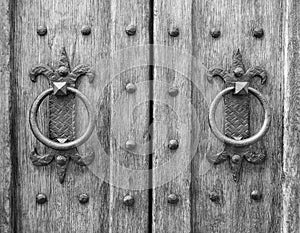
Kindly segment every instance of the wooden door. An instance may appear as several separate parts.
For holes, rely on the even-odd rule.
[[[0,136],[0,232],[63,232],[159,232],[192,233],[299,232],[299,177],[298,114],[300,47],[299,1],[293,0],[270,1],[207,0],[93,1],[89,0],[37,1],[1,0],[0,5],[1,15],[0,62],[2,82],[0,96],[1,107]],[[91,104],[90,110],[95,114],[94,129],[89,139],[75,149],[54,150],[44,145],[34,136],[29,123],[31,106],[38,96],[57,82],[67,81],[74,82],[66,84],[81,92]],[[43,101],[38,112],[37,122],[43,134],[63,146],[84,134],[91,116],[83,103],[61,87],[61,96],[52,96]],[[238,149],[222,142],[215,137],[209,125],[209,109],[215,97],[223,90],[234,85],[229,77],[245,83],[241,91],[246,91],[248,80],[250,93],[242,96],[224,96],[215,114],[216,125],[227,135],[238,141],[255,134],[262,125],[265,116],[260,103],[251,93],[251,88],[255,88],[266,99],[265,104],[270,110],[270,125],[265,135],[256,143]],[[221,158],[216,156],[226,146]],[[244,122],[238,130],[236,123]],[[238,103],[230,109],[231,103]]]

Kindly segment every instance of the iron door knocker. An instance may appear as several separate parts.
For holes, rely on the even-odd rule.
[[[239,50],[236,51],[233,56],[232,72],[227,72],[219,68],[210,69],[209,81],[212,81],[212,78],[219,77],[225,82],[225,89],[218,94],[212,102],[209,112],[209,125],[214,135],[221,141],[225,143],[225,147],[224,150],[216,155],[209,155],[208,160],[214,164],[219,164],[229,159],[233,174],[234,181],[238,181],[242,163],[244,159],[251,163],[260,163],[264,161],[266,155],[259,153],[253,153],[249,150],[249,146],[260,140],[265,135],[269,128],[271,119],[270,114],[270,108],[264,96],[258,91],[253,88],[249,87],[249,81],[256,76],[260,77],[263,85],[265,83],[267,76],[265,71],[260,67],[254,67],[249,69],[245,72],[244,66],[242,61],[242,57]],[[260,130],[254,135],[250,137],[250,126],[249,122],[250,112],[250,100],[249,93],[255,96],[262,105],[264,112],[264,122]],[[225,116],[225,122],[224,126],[225,130],[225,134],[222,134],[217,127],[215,120],[215,114],[217,106],[223,97],[225,108],[224,112]]]
[[[78,152],[77,147],[81,145],[87,141],[93,132],[95,120],[95,116],[91,104],[86,96],[76,89],[76,80],[80,77],[85,75],[89,77],[89,83],[93,82],[95,76],[88,66],[84,65],[78,65],[71,71],[69,60],[64,47],[62,48],[60,61],[57,69],[55,70],[48,66],[44,65],[40,65],[33,68],[30,72],[31,81],[36,82],[37,76],[42,75],[48,78],[49,82],[52,87],[41,93],[34,101],[31,106],[29,114],[29,121],[31,129],[35,137],[42,143],[51,149],[50,154],[39,155],[35,147],[30,156],[32,163],[37,166],[44,166],[49,164],[55,158],[59,182],[63,183],[70,158],[74,160],[78,164],[82,166],[90,164],[94,159],[95,155],[93,151],[82,157]],[[87,128],[83,135],[76,139],[75,138],[76,131],[75,130],[75,109],[76,105],[75,96],[78,96],[83,102],[87,110],[89,120]],[[38,110],[42,102],[49,95],[49,138],[43,135],[38,126],[37,119]]]

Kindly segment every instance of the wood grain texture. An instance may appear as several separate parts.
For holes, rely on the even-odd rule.
[[[263,87],[258,80],[254,79],[250,85],[258,90],[267,98],[272,109],[272,121],[269,131],[261,141],[252,146],[251,150],[257,153],[267,153],[267,159],[263,164],[255,165],[244,162],[239,183],[235,183],[232,178],[232,174],[228,162],[218,165],[203,166],[203,160],[207,154],[215,154],[221,151],[223,146],[211,133],[207,123],[207,118],[200,118],[202,137],[209,138],[205,144],[199,145],[197,154],[193,162],[192,170],[193,180],[191,196],[192,204],[192,232],[220,232],[224,233],[243,232],[280,232],[281,222],[282,195],[281,190],[282,166],[282,145],[283,77],[283,58],[282,29],[283,21],[282,17],[284,7],[282,1],[224,1],[195,1],[193,7],[192,25],[193,41],[193,53],[199,60],[199,66],[203,63],[207,69],[216,66],[228,69],[231,65],[233,52],[239,48],[243,57],[246,69],[258,65],[263,67],[268,72],[268,81]],[[202,99],[204,95],[209,105],[217,93],[224,88],[222,81],[216,81],[209,83],[203,73],[195,74],[198,78],[194,79],[196,86],[204,86],[202,93],[193,90],[193,101],[198,113],[208,111]],[[257,101],[252,97],[250,125],[252,134],[258,130],[261,125],[263,113]],[[265,35],[260,39],[254,38],[252,32],[255,27],[263,28]],[[252,190],[259,190],[263,196],[262,201],[255,201],[250,198]],[[212,28],[220,29],[222,35],[217,39],[212,38],[209,32]],[[221,110],[215,117],[221,129],[224,115]],[[213,202],[209,199],[212,193],[219,195],[219,201]]]
[[[118,135],[111,135],[111,127],[120,120],[122,116],[115,117],[115,111],[121,105],[114,100],[114,93],[124,93],[123,85],[125,79],[148,80],[147,70],[141,68],[121,75],[111,84],[111,69],[110,59],[117,50],[134,44],[147,42],[148,10],[148,5],[145,1],[137,3],[130,2],[122,3],[118,1],[96,1],[92,0],[82,1],[38,1],[32,0],[24,2],[17,1],[15,8],[15,68],[17,117],[14,129],[17,134],[18,178],[18,222],[15,232],[147,232],[148,210],[147,191],[134,193],[137,202],[133,208],[125,208],[122,204],[122,199],[126,191],[109,186],[107,177],[121,175],[116,171],[111,171],[109,160],[121,156],[120,163],[126,163],[133,168],[141,169],[148,166],[145,158],[141,159],[137,156],[126,153],[121,153],[120,145],[115,141],[124,142],[125,136],[129,136],[128,128],[123,129],[123,137],[120,141]],[[41,77],[36,83],[31,83],[28,73],[30,68],[40,63],[51,65],[55,65],[59,57],[59,50],[65,46],[73,68],[79,64],[86,64],[91,66],[95,72],[96,76],[93,84],[88,83],[87,78],[83,77],[78,87],[81,92],[85,94],[99,113],[97,121],[97,128],[89,141],[79,148],[80,153],[84,154],[93,149],[96,153],[96,158],[91,168],[80,166],[71,161],[69,165],[64,184],[59,184],[54,163],[45,167],[34,167],[29,158],[30,153],[36,145],[39,154],[48,150],[36,140],[30,130],[28,122],[28,111],[35,97],[48,87],[47,81]],[[141,140],[141,133],[148,123],[147,118],[148,108],[145,104],[138,112],[137,121],[140,125],[132,135]],[[84,131],[87,124],[87,114],[82,104],[78,100],[76,126],[79,135]],[[125,26],[132,20],[139,22],[138,36],[129,38],[125,33]],[[40,112],[40,126],[47,134],[47,105],[45,102]],[[35,199],[36,194],[42,192],[48,196],[48,202],[43,205],[36,204]],[[147,94],[147,89],[134,97],[128,96],[128,101],[122,110],[129,106],[134,106],[136,97]],[[90,202],[84,205],[79,203],[77,196],[82,193],[87,193],[90,197]],[[48,29],[47,35],[43,37],[37,36],[36,29],[41,25],[45,25]],[[85,25],[90,25],[92,30],[91,35],[85,37],[81,33],[81,28]],[[119,87],[112,91],[111,85]],[[127,14],[120,14],[126,8]],[[117,64],[123,61],[112,61]],[[104,96],[99,95],[104,91]]]
[[[0,113],[1,117],[0,124],[0,171],[0,232],[7,233],[12,232],[11,229],[12,224],[11,219],[12,212],[11,207],[11,203],[12,191],[11,187],[13,178],[12,177],[12,171],[11,148],[13,144],[11,142],[11,116],[10,112],[12,105],[11,101],[10,80],[10,73],[11,69],[10,56],[11,49],[10,45],[10,35],[11,31],[10,18],[10,6],[9,1],[0,1],[0,10],[1,14],[0,27],[1,31],[0,38],[0,49],[1,53],[0,60],[0,74],[1,78],[0,97],[0,106],[1,104]]]
[[[112,24],[111,39],[111,64],[110,68],[111,92],[110,99],[111,103],[110,148],[110,179],[111,183],[110,190],[110,207],[109,232],[148,232],[149,204],[148,193],[148,185],[149,176],[147,171],[149,167],[149,147],[147,147],[149,138],[148,134],[149,114],[149,87],[148,83],[149,75],[149,69],[147,65],[147,61],[149,58],[149,49],[142,50],[143,46],[149,44],[149,34],[148,30],[150,10],[147,0],[137,1],[123,1],[113,0],[111,8],[112,15],[111,20]],[[122,199],[127,195],[131,195],[134,199],[134,206],[125,206]],[[136,26],[136,35],[128,36],[124,30],[130,25]],[[129,82],[136,86],[136,90],[133,94],[126,91],[126,86]],[[125,148],[125,144],[129,140],[136,142],[136,147],[132,149]],[[139,171],[145,171],[144,176],[135,176]],[[141,65],[142,61],[146,61],[146,64]]]
[[[191,175],[190,166],[192,137],[191,136],[191,117],[192,113],[191,98],[191,76],[192,72],[191,68],[192,40],[191,26],[192,6],[192,1],[176,1],[168,0],[166,1],[154,1],[154,62],[155,66],[154,71],[154,75],[153,94],[154,98],[153,117],[153,181],[153,221],[152,226],[153,232],[191,232],[191,206],[190,193]],[[168,147],[169,141],[174,139],[179,141],[179,146],[177,150],[170,150]],[[178,195],[179,201],[176,205],[168,203],[168,195],[173,194]],[[177,96],[172,97],[168,93],[169,88],[178,88],[179,92]],[[168,33],[177,28],[179,31],[179,37],[171,37]]]
[[[299,117],[300,111],[299,107],[300,97],[300,71],[299,67],[300,61],[300,16],[299,18],[300,5],[299,1],[287,0],[286,2],[285,15],[286,23],[284,28],[285,42],[285,87],[284,116],[284,138],[283,145],[284,149],[283,154],[283,167],[284,177],[282,194],[283,192],[283,218],[282,231],[283,233],[294,232],[300,232],[299,219],[299,168],[300,164],[299,155],[300,150],[299,145],[299,136],[300,138],[299,129]]]

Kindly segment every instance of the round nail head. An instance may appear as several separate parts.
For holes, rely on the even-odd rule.
[[[167,200],[169,204],[177,204],[179,201],[179,197],[175,194],[171,194],[169,195]]]
[[[64,156],[59,155],[59,156],[56,157],[56,160],[57,164],[62,166],[66,164],[67,162],[67,158]]]
[[[131,150],[135,149],[136,145],[135,141],[131,140],[128,140],[125,145],[126,149]]]
[[[128,83],[126,86],[126,91],[129,93],[134,93],[136,90],[136,85],[132,83]]]
[[[91,34],[91,27],[86,25],[82,27],[81,31],[82,35],[85,35],[86,36]]]
[[[262,194],[257,190],[253,190],[251,193],[251,199],[256,200],[254,201],[258,201],[262,198]]]
[[[40,193],[36,195],[36,202],[39,204],[43,204],[47,202],[47,196],[45,194],[41,193]]]
[[[89,195],[85,193],[83,193],[79,195],[78,198],[79,202],[82,204],[86,204],[89,200]]]
[[[170,28],[168,32],[171,37],[178,37],[180,33],[179,30],[179,28],[178,27],[174,27],[174,26]]]
[[[209,195],[210,200],[213,202],[219,202],[220,200],[220,196],[215,192],[211,192]]]
[[[130,36],[132,36],[136,34],[136,26],[132,24],[131,24],[127,26],[125,30],[127,35]]]
[[[210,33],[213,38],[215,38],[215,39],[220,37],[221,33],[221,31],[219,29],[215,28],[214,28],[210,30]]]
[[[47,27],[45,26],[39,26],[37,29],[37,34],[40,36],[45,36],[47,33]]]
[[[236,164],[240,162],[241,158],[239,155],[233,155],[232,158],[232,163]]]
[[[65,66],[60,66],[57,71],[60,76],[64,77],[68,75],[69,71],[69,69]]]
[[[173,97],[177,96],[179,92],[178,88],[174,87],[171,87],[168,92],[171,97]]]
[[[233,71],[235,76],[237,77],[241,77],[244,73],[244,72],[243,68],[239,67],[238,67],[233,70],[235,71]]]
[[[129,206],[133,206],[135,201],[133,197],[130,195],[126,195],[125,197],[124,195],[123,201],[124,205]]]
[[[261,28],[255,28],[253,31],[253,36],[256,38],[262,38],[264,35],[264,30]]]
[[[179,142],[177,140],[173,139],[169,141],[169,143],[168,147],[170,150],[174,150],[178,149],[179,145]]]

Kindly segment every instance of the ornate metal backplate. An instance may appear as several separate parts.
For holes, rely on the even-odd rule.
[[[64,145],[64,143],[75,141],[76,132],[75,127],[76,107],[75,94],[67,91],[68,87],[70,89],[76,88],[76,82],[80,76],[89,76],[89,82],[92,83],[94,79],[94,74],[87,65],[79,65],[72,69],[71,68],[69,60],[65,48],[62,48],[61,55],[57,68],[53,68],[46,65],[39,65],[31,69],[29,75],[32,82],[36,82],[39,75],[43,75],[49,80],[49,84],[53,87],[53,92],[49,96],[49,142],[53,141],[58,142]],[[32,163],[37,166],[44,166],[50,164],[54,158],[56,162],[57,171],[60,183],[63,183],[65,176],[68,164],[71,158],[76,163],[82,166],[90,164],[94,159],[94,152],[91,152],[83,156],[79,154],[77,148],[76,147],[66,150],[50,149],[49,153],[42,155],[37,152],[35,147],[30,156]]]
[[[230,71],[226,71],[220,68],[213,68],[209,70],[209,75],[208,80],[211,81],[216,77],[220,77],[225,83],[225,88],[232,87],[234,86],[232,93],[224,95],[224,110],[225,122],[224,124],[225,136],[234,140],[238,143],[239,142],[250,137],[250,125],[249,121],[250,117],[250,97],[248,93],[248,87],[251,79],[257,76],[261,78],[261,82],[263,85],[266,81],[267,77],[266,71],[262,68],[258,66],[250,68],[246,72],[242,59],[242,55],[238,49],[233,56],[233,63]],[[251,163],[262,163],[265,159],[266,155],[262,153],[255,153],[250,150],[250,146],[239,146],[232,144],[225,143],[224,150],[216,155],[209,155],[208,159],[211,163],[216,164],[229,160],[233,173],[233,177],[235,181],[238,181],[243,159]],[[266,120],[267,123],[264,132],[266,132],[269,126],[269,115],[267,113]],[[262,102],[266,102],[264,99]]]

